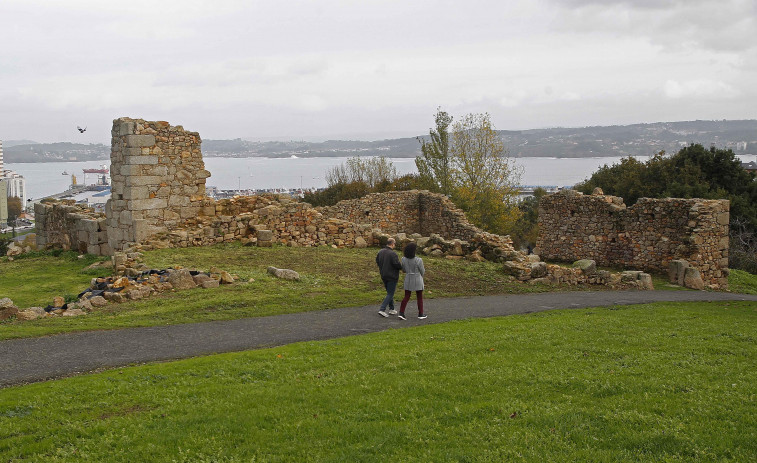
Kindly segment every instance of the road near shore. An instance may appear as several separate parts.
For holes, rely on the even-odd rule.
[[[557,292],[536,294],[488,296],[425,300],[428,319],[418,321],[414,302],[407,308],[408,319],[403,321],[394,316],[383,318],[377,315],[378,302],[375,306],[355,307],[246,319],[165,326],[63,334],[37,338],[0,341],[0,387],[36,382],[133,364],[181,359],[218,353],[248,350],[282,345],[301,341],[322,340],[454,320],[523,314],[549,310],[637,304],[668,301],[676,302],[713,301],[757,301],[757,296],[731,293],[688,291],[602,291],[598,292]]]

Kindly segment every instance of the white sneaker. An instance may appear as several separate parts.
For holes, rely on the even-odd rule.
[[[398,314],[397,310],[393,309],[391,309],[386,312],[391,315],[396,315]]]
[[[428,316],[425,314],[421,315],[420,316],[419,314],[418,319],[426,319]]]
[[[389,316],[384,310],[379,310],[378,314],[383,317],[385,317],[385,318]]]

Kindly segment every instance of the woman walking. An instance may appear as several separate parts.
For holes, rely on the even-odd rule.
[[[405,309],[413,291],[416,292],[418,311],[418,318],[423,319],[427,318],[423,310],[423,299],[422,295],[424,287],[424,278],[425,270],[423,262],[421,258],[416,256],[416,251],[417,247],[416,243],[412,242],[405,246],[401,262],[402,268],[406,273],[404,284],[405,295],[400,307],[399,319],[406,320],[405,314]]]

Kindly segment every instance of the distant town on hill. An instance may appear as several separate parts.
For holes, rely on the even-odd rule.
[[[607,126],[572,128],[554,128],[513,131],[498,131],[510,155],[514,157],[558,157],[567,158],[621,156],[643,156],[665,151],[671,154],[692,143],[731,149],[737,154],[757,154],[757,120],[665,122],[619,126]],[[371,141],[330,140],[325,142],[283,141],[256,142],[239,138],[231,140],[202,140],[203,156],[226,157],[345,157],[360,156],[415,157],[420,154],[419,138],[429,138],[425,136]],[[99,144],[51,143],[42,144],[24,140],[4,140],[5,163],[109,160],[110,146]]]

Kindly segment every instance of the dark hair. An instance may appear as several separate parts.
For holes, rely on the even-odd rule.
[[[416,252],[417,246],[415,242],[409,242],[405,247],[403,251],[404,258],[405,257],[409,259],[413,259],[416,255]]]

